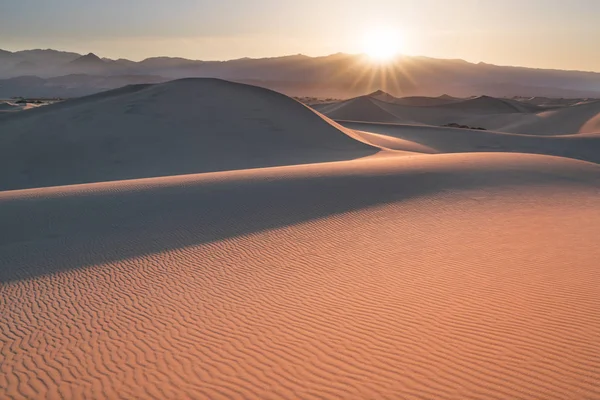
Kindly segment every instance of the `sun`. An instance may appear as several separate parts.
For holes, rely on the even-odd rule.
[[[380,28],[369,31],[364,34],[362,46],[363,46],[363,52],[369,56],[373,60],[379,62],[385,62],[390,60],[399,54],[402,49],[402,38],[399,32],[390,28]]]

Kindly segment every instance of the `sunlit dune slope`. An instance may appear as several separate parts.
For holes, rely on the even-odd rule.
[[[367,142],[377,146],[383,146],[394,149],[427,153],[492,152],[512,152],[542,154],[566,157],[600,163],[600,135],[594,134],[581,134],[557,136],[524,135],[499,132],[429,126],[398,124],[387,124],[352,122],[341,122],[345,127],[357,130]]]
[[[25,188],[225,170],[350,159],[374,153],[374,149],[348,136],[344,129],[288,97],[266,89],[212,79],[186,79],[162,84],[133,86],[0,118],[0,190]]]
[[[0,393],[3,398],[84,398],[337,399],[425,398],[552,399],[600,397],[600,332],[599,291],[600,168],[595,164],[555,157],[515,154],[454,154],[361,159],[352,161],[0,192],[0,347]]]

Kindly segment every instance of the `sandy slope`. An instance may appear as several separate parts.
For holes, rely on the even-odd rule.
[[[544,134],[561,134],[584,133],[600,133],[600,101],[595,101],[578,104],[563,108],[537,113],[529,118],[525,118],[510,122],[502,127],[502,131],[517,133]]]
[[[344,126],[351,129],[357,130],[364,140],[374,145],[393,149],[425,153],[501,152],[512,152],[542,154],[566,157],[600,163],[600,134],[579,134],[559,136],[545,136],[512,134],[500,132],[442,127],[399,124],[386,124],[339,121]]]
[[[450,101],[444,104],[436,104],[429,106],[418,106],[410,103],[402,104],[382,101],[372,97],[364,96],[342,102],[315,107],[318,111],[335,120],[431,125],[438,126],[454,123],[511,133],[519,133],[535,135],[562,135],[578,133],[600,133],[600,101],[592,101],[545,109],[533,104],[529,104],[510,99],[498,99],[486,96],[460,101]]]
[[[337,103],[313,106],[316,110],[332,119],[343,120],[367,121],[374,122],[397,122],[400,118],[395,114],[385,109],[384,104],[390,104],[367,96],[364,96]]]
[[[600,394],[598,275],[600,213],[600,166],[544,156],[469,154],[390,158],[7,192],[0,193],[0,216],[3,222],[0,258],[3,283],[1,292],[2,397],[25,398],[511,398],[597,398]]]
[[[318,111],[335,120],[347,120],[367,122],[388,122],[439,125],[455,122],[462,124],[475,118],[483,116],[503,116],[521,113],[516,107],[501,100],[484,97],[430,106],[423,106],[399,104],[381,101],[370,97],[364,96],[335,104],[331,104],[326,106],[316,107]]]
[[[438,97],[412,96],[408,97],[398,98],[393,101],[397,104],[412,106],[437,106],[451,103],[456,102],[461,100],[447,95],[443,95]]]
[[[25,188],[225,170],[350,159],[374,153],[376,150],[353,139],[332,121],[324,119],[307,107],[283,95],[261,88],[213,79],[187,79],[162,84],[133,86],[8,116],[0,119],[0,190]]]
[[[396,399],[400,398],[469,399],[591,399],[600,397],[600,274],[598,270],[600,223],[600,165],[571,158],[598,161],[597,135],[535,136],[417,126],[353,123],[346,128],[281,95],[265,90],[213,80],[191,80],[159,85],[139,85],[0,118],[0,127],[19,130],[0,136],[0,181],[4,188],[145,176],[149,178],[0,191],[0,398],[197,399]],[[498,151],[562,154],[569,158]],[[128,164],[113,164],[113,156],[128,157]],[[175,175],[195,168],[204,173]],[[230,171],[205,172],[216,166]]]

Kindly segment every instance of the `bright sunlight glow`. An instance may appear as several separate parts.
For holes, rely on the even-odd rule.
[[[400,53],[402,49],[402,37],[398,31],[388,28],[382,28],[367,32],[363,38],[363,52],[375,61],[382,62],[388,61]]]

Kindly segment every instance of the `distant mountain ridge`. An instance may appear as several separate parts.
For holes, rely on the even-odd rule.
[[[91,64],[96,65],[100,64],[103,65],[106,63],[96,55],[93,53],[87,53],[89,54],[79,57],[69,63],[72,65],[87,65]]]
[[[290,95],[347,98],[381,90],[393,97],[447,95],[461,97],[486,94],[490,96],[591,97],[600,97],[600,73],[499,66],[483,63],[474,64],[463,60],[447,60],[416,56],[399,56],[387,65],[376,64],[363,55],[337,54],[321,57],[298,55],[256,59],[245,58],[226,61],[205,61],[171,57],[152,57],[138,62],[125,59],[112,60],[90,53],[85,55],[48,49],[12,52],[0,50],[0,97],[21,96],[50,96],[61,97],[89,94],[113,88],[118,84],[139,83],[146,77],[153,83],[187,77],[212,77],[264,86]],[[35,76],[43,79],[35,83],[13,79],[22,76]]]

